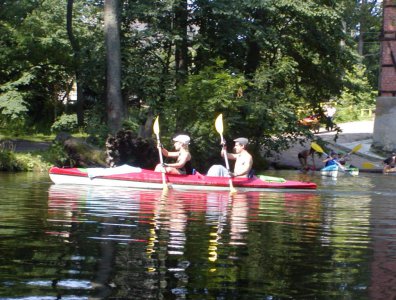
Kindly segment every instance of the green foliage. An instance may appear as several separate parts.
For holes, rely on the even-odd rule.
[[[85,132],[89,135],[88,142],[95,145],[103,146],[108,136],[109,131],[107,126],[104,120],[104,109],[101,105],[96,105],[90,109],[85,111],[84,121],[85,123]]]
[[[219,156],[219,138],[213,127],[214,120],[219,113],[224,113],[226,139],[230,141],[236,136],[247,136],[253,140],[253,151],[260,153],[262,149],[283,149],[300,134],[308,134],[296,126],[297,112],[302,109],[316,112],[322,103],[332,99],[338,101],[338,118],[351,114],[342,112],[351,106],[355,110],[364,109],[373,105],[378,72],[378,36],[381,20],[381,14],[377,1],[347,1],[286,0],[272,1],[189,1],[189,10],[185,28],[180,28],[181,20],[175,20],[176,6],[172,0],[156,1],[143,0],[139,1],[124,1],[122,7],[122,91],[126,110],[124,126],[136,132],[149,116],[160,113],[162,134],[166,143],[174,133],[184,131],[192,136],[193,142],[191,146],[195,158],[206,165]],[[103,1],[74,1],[73,20],[73,31],[76,41],[77,53],[72,50],[66,28],[66,5],[64,0],[28,1],[5,1],[0,6],[0,121],[3,126],[19,133],[25,130],[47,130],[54,124],[52,130],[75,130],[73,122],[63,115],[55,121],[56,117],[63,114],[72,115],[77,107],[62,100],[76,78],[84,97],[85,123],[84,130],[90,135],[90,142],[103,146],[108,133],[106,122],[107,113],[104,97],[106,93],[105,48],[103,36]],[[174,54],[181,50],[187,51],[185,81],[180,81],[179,59]],[[179,49],[183,29],[188,30],[188,49]],[[360,37],[364,37],[362,56],[355,54]],[[363,69],[357,62],[367,65]]]
[[[77,115],[75,114],[63,114],[59,117],[58,117],[51,127],[51,131],[55,133],[62,132],[62,131],[71,133],[75,132],[78,128],[77,121]]]
[[[8,127],[13,131],[17,131],[18,129],[22,129],[25,124],[25,120],[27,115],[28,109],[28,104],[25,99],[28,93],[20,90],[23,86],[29,83],[31,79],[31,74],[24,74],[23,76],[14,81],[6,83],[7,84],[0,85],[0,120]]]
[[[163,118],[166,122],[164,127],[173,132],[185,131],[193,137],[194,158],[201,163],[208,165],[212,159],[210,156],[218,157],[218,151],[219,137],[214,128],[214,121],[219,113],[223,113],[226,120],[235,123],[241,122],[243,117],[239,112],[242,108],[245,102],[243,97],[238,96],[238,91],[243,91],[246,87],[246,83],[243,76],[234,74],[230,71],[222,69],[224,61],[217,60],[213,66],[206,67],[196,75],[190,76],[188,82],[178,89],[178,101],[167,110]],[[226,137],[230,132],[226,123],[225,127]],[[166,116],[174,116],[177,118],[169,118]]]
[[[339,98],[336,98],[337,106],[337,113],[335,119],[336,122],[345,122],[368,118],[367,114],[362,114],[362,110],[371,110],[375,107],[376,91],[372,90],[372,88],[367,77],[365,65],[359,64],[353,67],[352,71],[347,71],[344,78],[345,84],[343,89]]]
[[[15,172],[20,171],[44,171],[48,169],[51,165],[46,161],[45,161],[41,155],[37,153],[33,154],[29,153],[16,153],[13,148],[6,142],[0,142],[0,171],[11,171]]]
[[[64,148],[64,145],[61,143],[53,143],[51,146],[43,155],[46,161],[48,161],[51,165],[60,166],[71,166],[75,165],[75,162],[71,160]]]
[[[297,94],[293,80],[298,72],[297,63],[291,58],[285,57],[270,67],[263,65],[258,69],[253,79],[250,91],[247,95],[249,104],[246,110],[246,116],[244,124],[238,126],[241,135],[249,136],[255,143],[257,148],[262,148],[266,150],[273,150],[278,151],[287,148],[289,144],[294,142],[301,133],[301,128],[297,127],[298,116],[296,113],[302,102],[302,98]],[[238,127],[234,129],[238,132]]]
[[[371,107],[375,105],[376,93],[372,88],[369,83],[367,76],[366,69],[364,65],[355,65],[351,71],[346,71],[344,79],[345,80],[345,84],[341,94],[337,102],[338,102],[345,106],[353,105],[359,108],[364,108]]]
[[[0,151],[0,170],[3,171],[21,171],[23,170],[23,166],[18,162],[14,153],[15,152],[9,151]]]
[[[347,33],[351,33],[351,37],[347,41],[357,49],[361,60],[367,70],[366,75],[370,85],[373,90],[378,90],[378,77],[380,65],[380,42],[379,37],[381,33],[382,15],[382,1],[375,0],[357,1],[350,1],[342,0],[339,5],[342,5],[342,17],[345,22],[345,28]]]

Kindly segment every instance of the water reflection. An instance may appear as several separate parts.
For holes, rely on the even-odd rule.
[[[1,202],[0,238],[0,299],[60,299],[117,298],[124,299],[143,298],[147,299],[170,298],[229,299],[242,298],[279,299],[290,298],[391,299],[395,297],[396,228],[393,177],[362,176],[339,178],[331,184],[315,176],[320,190],[312,193],[269,192],[239,193],[231,197],[228,192],[180,192],[171,190],[167,193],[156,191],[77,186],[57,186],[39,182],[34,178],[14,182],[11,177],[0,181],[0,185],[7,183]],[[287,178],[299,180],[298,174],[291,175],[285,174]]]
[[[242,259],[249,243],[249,232],[256,222],[272,222],[280,224],[288,224],[299,223],[302,216],[306,219],[312,209],[316,212],[311,216],[317,219],[316,204],[319,195],[295,193],[239,193],[233,196],[226,192],[216,193],[184,193],[170,190],[167,194],[160,191],[143,191],[127,189],[113,189],[94,187],[69,187],[53,185],[49,190],[49,199],[48,220],[58,229],[46,233],[62,239],[66,243],[73,243],[75,234],[87,234],[85,238],[101,242],[99,253],[103,255],[98,266],[98,275],[92,285],[95,290],[103,286],[110,280],[111,266],[115,258],[115,252],[119,252],[114,243],[135,249],[143,249],[140,265],[145,267],[139,270],[137,276],[144,287],[164,296],[170,292],[180,298],[186,296],[191,272],[195,275],[197,263],[190,259],[197,254],[201,264],[201,271],[206,270],[214,276],[224,273],[231,261]],[[102,291],[101,296],[106,295],[110,291]],[[228,284],[237,282],[233,278]],[[284,219],[294,219],[293,223]],[[129,285],[128,290],[136,288]],[[119,288],[119,283],[112,283]],[[169,285],[176,286],[169,290]],[[123,265],[117,265],[121,270]],[[191,264],[195,264],[190,271]]]

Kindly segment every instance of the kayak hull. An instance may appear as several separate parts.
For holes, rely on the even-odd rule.
[[[320,170],[322,176],[332,177],[335,178],[339,176],[339,174],[348,174],[354,176],[360,175],[359,174],[359,168],[345,167],[342,171],[341,168],[336,165],[331,165]]]
[[[64,168],[52,167],[49,171],[50,179],[56,184],[68,184],[127,187],[141,189],[163,189],[162,173],[142,169],[138,172],[91,177],[89,177],[87,171],[83,169],[73,168]],[[166,184],[173,189],[186,190],[210,190],[227,191],[230,189],[229,182],[230,178],[224,177],[210,177],[198,173],[194,175],[178,175],[166,174]],[[286,180],[277,182],[273,181],[266,181],[256,177],[254,178],[233,178],[232,181],[234,187],[239,191],[285,190],[313,190],[317,188],[316,184],[311,182],[290,181]]]

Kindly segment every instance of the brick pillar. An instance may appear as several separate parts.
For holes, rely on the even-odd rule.
[[[396,150],[396,0],[383,0],[383,19],[381,39],[380,73],[379,78],[379,96],[377,97],[376,108],[376,115],[374,124],[373,145],[375,147],[387,151],[392,151]]]

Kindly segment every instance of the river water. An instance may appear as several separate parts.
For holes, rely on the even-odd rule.
[[[319,190],[310,192],[284,192],[238,193],[231,197],[227,192],[190,192],[170,191],[166,194],[155,190],[138,191],[134,189],[52,185],[46,174],[28,173],[0,174],[0,299],[324,299],[396,299],[396,218],[395,177],[378,174],[361,174],[357,177],[322,178],[318,175],[304,175],[289,171],[267,173],[289,179],[315,181]]]

